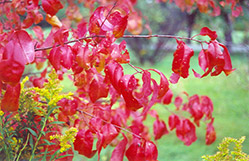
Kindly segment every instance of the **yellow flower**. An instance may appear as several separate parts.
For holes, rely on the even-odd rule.
[[[60,143],[60,148],[61,146],[60,151],[61,153],[67,151],[71,146],[70,142],[71,143],[73,143],[75,139],[75,137],[78,131],[76,128],[72,127],[71,128],[65,131],[65,135],[56,135],[58,134],[50,136],[50,140],[52,140],[56,138]]]
[[[4,114],[4,113],[1,109],[0,111],[0,116],[3,116]]]

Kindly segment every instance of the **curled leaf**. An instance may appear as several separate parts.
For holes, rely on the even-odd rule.
[[[13,86],[7,84],[7,88],[2,100],[1,101],[1,109],[4,111],[13,112],[18,110],[19,106],[19,99],[21,87],[19,82],[18,84],[13,87]]]
[[[212,31],[207,27],[203,27],[200,32],[200,35],[205,36],[209,36],[211,40],[215,40],[217,38],[217,34],[216,31]]]
[[[117,145],[112,153],[112,155],[110,161],[123,161],[124,155],[126,148],[126,144],[127,146],[128,141],[125,135],[123,135],[124,137],[124,139],[120,141],[118,145]]]
[[[96,152],[92,150],[93,144],[93,136],[90,130],[82,130],[84,129],[81,130],[77,133],[76,138],[73,144],[74,144],[74,149],[79,152],[79,154],[83,155],[89,158],[93,157]]]
[[[54,16],[59,10],[63,8],[63,6],[59,0],[42,0],[42,6],[44,11],[52,16]]]

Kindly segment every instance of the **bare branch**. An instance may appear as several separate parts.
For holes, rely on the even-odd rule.
[[[155,38],[153,37],[160,38],[167,38],[182,39],[189,40],[197,42],[201,44],[206,41],[202,41],[197,39],[185,37],[178,36],[172,35],[124,35],[120,38]],[[106,38],[106,36],[104,35],[93,35],[95,36],[90,36],[84,37],[77,39],[66,42],[63,44],[68,44],[77,42],[82,40],[96,38]],[[62,45],[58,44],[57,45],[48,47],[39,48],[35,48],[35,51],[40,51],[44,50],[51,49],[54,47],[58,47]]]
[[[138,138],[143,139],[142,137],[124,128],[114,124],[112,124],[113,126],[127,132],[133,135]],[[93,118],[95,118],[97,117],[93,115],[84,111],[76,110],[79,111],[81,113],[82,113]],[[108,123],[110,122],[104,121],[106,120],[101,119],[103,122]]]

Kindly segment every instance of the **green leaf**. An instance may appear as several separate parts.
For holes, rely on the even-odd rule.
[[[41,131],[42,135],[46,136],[44,135],[47,134],[43,131]]]
[[[58,159],[59,159],[70,156],[74,156],[71,154],[65,154],[67,155],[62,155],[55,158]]]
[[[48,111],[48,116],[50,116],[52,112],[56,109],[60,108],[60,106],[56,106],[52,108]]]
[[[48,149],[46,149],[45,154],[44,152],[43,157],[41,161],[46,161],[46,158],[47,154],[46,156],[47,152]]]
[[[64,124],[66,122],[62,121],[55,121],[50,123],[47,125],[58,124]]]
[[[35,131],[30,128],[26,127],[27,128],[23,128],[29,130],[29,131],[33,136],[37,137],[37,135]]]
[[[12,114],[11,112],[10,114],[5,117],[6,120],[9,119]]]
[[[39,145],[55,145],[55,143],[53,143],[47,140],[48,139],[43,139],[43,141],[47,142]]]
[[[52,161],[59,152],[61,150],[58,150],[51,156],[50,161]]]
[[[33,138],[31,137],[29,137],[29,143],[32,150],[33,148],[34,145],[33,144]]]

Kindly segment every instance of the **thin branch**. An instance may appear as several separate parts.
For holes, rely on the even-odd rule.
[[[127,132],[137,137],[137,138],[144,139],[142,137],[126,129],[114,124],[112,124],[113,126]],[[84,111],[82,111],[76,110],[84,114],[93,118],[97,117],[93,115]],[[106,120],[101,119],[103,122],[108,123],[110,122],[104,121]]]
[[[170,35],[123,35],[122,38],[154,38],[152,37],[161,38],[167,38],[182,39],[189,40],[197,42],[201,44],[206,41],[202,41],[197,39],[185,37]],[[84,37],[77,39],[65,42],[64,44],[68,44],[77,42],[82,40],[96,38],[106,38],[106,36],[104,35],[93,35],[95,36],[90,36]],[[58,47],[62,45],[58,44],[57,45],[48,47],[39,48],[35,48],[35,51],[39,51],[51,49],[54,47]]]
[[[107,19],[110,15],[112,11],[116,5],[118,0],[113,4],[113,6],[112,7],[105,18],[100,27],[101,29],[103,25]]]
[[[141,69],[138,67],[136,67],[130,63],[128,63],[133,69],[137,71],[137,73],[141,73],[141,71],[137,70],[137,68]]]

